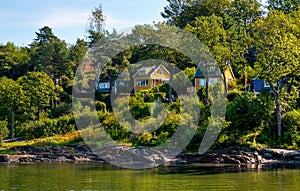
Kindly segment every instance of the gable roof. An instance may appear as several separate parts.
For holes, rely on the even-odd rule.
[[[143,67],[137,70],[137,72],[131,77],[149,77],[156,72],[159,68],[163,68],[168,74],[170,74],[169,72],[164,66],[160,65],[159,66]],[[140,72],[144,72],[143,74]]]
[[[215,70],[215,69],[213,70],[208,72],[208,77],[221,77],[221,74],[219,69]],[[199,66],[198,65],[196,72],[194,76],[194,78],[205,78],[205,77]]]

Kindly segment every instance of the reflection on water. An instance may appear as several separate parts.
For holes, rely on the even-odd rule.
[[[167,190],[193,191],[200,190],[253,190],[251,191],[266,190],[278,191],[285,190],[300,190],[300,166],[264,166],[257,168],[251,168],[231,166],[212,166],[200,165],[186,166],[164,167],[146,170],[126,170],[108,165],[98,164],[71,164],[65,163],[63,164],[46,164],[24,165],[0,165],[0,191],[17,190],[25,191],[34,190],[83,191],[110,190],[122,191]]]

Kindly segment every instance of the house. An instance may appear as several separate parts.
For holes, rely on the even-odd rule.
[[[260,79],[259,79],[254,78],[253,81],[253,91],[257,92],[258,93],[262,91],[263,90],[268,91],[272,91],[272,90],[269,84],[267,84],[264,80]],[[279,80],[278,83],[279,87],[283,87],[287,82],[286,83],[286,78],[285,80],[283,79]]]
[[[118,77],[113,83],[112,88],[112,92],[117,93],[117,90],[121,90],[123,88],[127,88],[129,86],[129,82],[125,79],[128,77],[128,71],[124,71],[120,72]],[[96,86],[96,90],[101,92],[104,93],[110,93],[110,80],[106,77],[105,77],[99,81]]]
[[[109,80],[107,80],[101,79],[99,82],[98,84],[97,82],[96,89],[97,90],[104,93],[109,93],[110,89],[110,84]]]
[[[220,69],[214,65],[211,67],[213,67],[208,74],[208,85],[210,85],[215,84],[219,82],[223,82],[223,78]],[[205,76],[201,70],[199,66],[198,65],[196,72],[194,76],[195,82],[195,89],[197,90],[201,87],[207,86],[206,85],[206,80]],[[224,74],[226,78],[226,82],[227,84],[235,78],[232,70],[230,66],[224,73]]]
[[[135,92],[140,92],[141,90],[145,90],[150,89],[156,86],[164,83],[169,81],[170,79],[170,73],[164,66],[160,65],[159,66],[145,67],[140,68],[136,73],[132,76],[134,81],[134,88]]]
[[[197,69],[195,75],[194,74],[195,86],[196,90],[197,90],[201,87],[207,86],[206,85],[206,80],[205,76],[201,70],[200,71],[200,67],[197,67]],[[219,71],[220,70],[212,70],[212,72],[209,72],[208,77],[208,85],[216,84],[217,83],[223,80]]]

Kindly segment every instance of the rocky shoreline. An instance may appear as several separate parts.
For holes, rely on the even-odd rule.
[[[15,154],[0,154],[0,163],[8,164],[25,163],[39,163],[46,162],[50,163],[57,162],[99,162],[104,163],[106,156],[112,158],[123,152],[124,153],[134,150],[136,157],[144,157],[144,153],[148,153],[146,161],[156,163],[155,158],[160,157],[160,159],[165,161],[166,165],[183,165],[199,163],[202,164],[226,164],[241,165],[248,166],[246,165],[280,164],[295,164],[300,165],[300,150],[266,149],[257,149],[253,150],[248,148],[232,147],[219,150],[210,151],[204,154],[183,153],[172,159],[166,158],[163,154],[150,152],[150,149],[141,147],[137,148],[121,147],[115,147],[107,149],[111,152],[106,152],[105,157],[94,154],[89,148],[82,144],[71,146],[45,146],[41,147],[35,146],[14,147],[9,150]]]

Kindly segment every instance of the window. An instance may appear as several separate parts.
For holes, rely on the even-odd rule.
[[[148,86],[148,80],[139,80],[138,82],[138,86]]]
[[[208,85],[212,85],[218,83],[218,79],[216,78],[210,78],[208,81]],[[205,86],[206,84],[206,79],[200,79],[199,82],[200,87],[201,86]]]
[[[146,75],[146,71],[144,70],[142,71],[141,72],[140,70],[139,75]]]
[[[210,79],[209,80],[209,85],[215,84],[218,83],[218,79],[216,78],[212,78]]]
[[[199,82],[200,86],[205,86],[206,84],[206,79],[200,79]]]
[[[110,83],[108,82],[101,82],[99,85],[100,89],[105,89],[110,88]]]
[[[163,70],[161,68],[159,71],[160,76],[161,75],[163,74]]]

